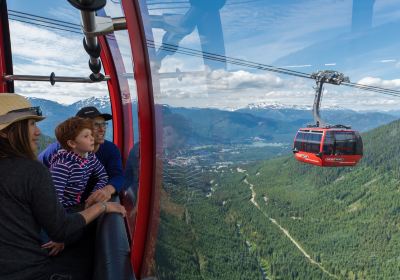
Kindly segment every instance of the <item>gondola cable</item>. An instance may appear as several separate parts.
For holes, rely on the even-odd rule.
[[[151,40],[147,40],[147,47],[167,51],[173,53],[177,53],[195,57],[202,57],[208,60],[211,60],[219,62],[226,62],[231,64],[260,70],[267,71],[309,79],[313,79],[310,74],[302,72],[274,66],[253,62],[247,60],[239,59],[193,49],[165,43],[161,44],[158,44]],[[17,11],[13,10],[8,10],[12,13],[10,19],[28,24],[69,32],[77,34],[83,34],[75,27],[71,27],[72,29],[66,29],[64,24],[69,24],[73,26],[80,26],[80,25],[54,19]],[[400,97],[400,91],[396,90],[348,82],[343,82],[342,85],[364,90],[396,97]],[[32,17],[31,21],[47,20],[47,23],[53,25],[52,27],[44,24],[27,21],[19,19],[23,16],[17,14],[21,14],[24,16]]]
[[[251,68],[268,71],[275,72],[283,74],[295,76],[303,78],[314,79],[310,74],[298,71],[262,64],[240,59],[232,58],[216,54],[209,53],[201,51],[188,48],[181,47],[174,45],[166,44],[158,45],[153,42],[155,41],[147,40],[148,47],[157,49],[157,47],[170,52],[183,54],[192,56],[201,57],[212,60],[222,62],[227,62],[236,65],[245,66]],[[342,85],[353,87],[360,89],[393,96],[400,97],[400,91],[398,90],[388,89],[379,87],[360,84],[349,82],[343,82]]]
[[[11,17],[8,19],[15,21],[20,22],[37,26],[39,26],[47,28],[54,29],[58,30],[65,31],[77,34],[82,34],[82,32],[78,32],[73,30],[70,30],[62,28],[51,26],[46,25],[37,23],[35,23],[23,20]]]
[[[182,54],[199,57],[203,57],[207,59],[222,62],[227,62],[236,65],[244,66],[261,70],[265,70],[285,74],[311,79],[311,75],[297,71],[276,67],[270,65],[262,64],[245,60],[233,58],[216,54],[201,51],[169,44],[165,44],[157,46],[153,41],[147,39],[147,45],[151,48],[155,48],[159,47],[159,49],[164,50],[171,52],[176,52]]]
[[[61,23],[66,24],[80,28],[80,24],[74,23],[69,22],[55,19],[41,16],[36,15],[24,12],[13,10],[8,10],[9,13],[21,14],[23,15],[32,17],[46,20]]]
[[[12,19],[19,18],[25,20],[33,20],[37,22],[45,23],[47,24],[54,25],[56,24],[43,20],[37,19],[33,19],[29,17],[25,16],[23,16],[16,14],[9,14],[10,18]],[[81,31],[81,29],[80,27],[78,28],[66,25],[61,24],[57,24],[57,26],[62,27],[63,27],[76,31]]]

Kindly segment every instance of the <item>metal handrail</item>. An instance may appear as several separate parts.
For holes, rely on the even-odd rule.
[[[5,75],[3,76],[4,80],[9,81],[42,81],[49,82],[53,85],[57,82],[62,82],[81,83],[91,83],[102,82],[100,81],[94,81],[92,80],[88,77],[76,77],[60,76],[56,77],[53,72],[50,76],[36,75]],[[106,75],[103,81],[107,81],[110,80],[110,76]]]

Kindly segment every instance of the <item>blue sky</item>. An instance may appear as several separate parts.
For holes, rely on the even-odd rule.
[[[373,0],[372,9],[368,8],[369,0],[355,1],[357,5],[353,8],[353,0],[229,0],[219,9],[217,0],[192,1],[197,5],[191,9],[188,1],[150,0],[142,2],[142,7],[147,7],[150,16],[144,18],[154,27],[147,29],[147,37],[160,44],[164,41],[184,47],[201,50],[203,42],[203,50],[245,60],[282,67],[307,73],[328,69],[338,70],[349,76],[351,81],[394,89],[400,89],[400,58],[398,52],[400,48],[400,3],[395,0]],[[182,79],[171,78],[162,79],[168,75],[160,75],[160,95],[156,96],[158,102],[184,107],[212,107],[232,109],[246,106],[253,103],[311,106],[313,97],[312,81],[229,64],[219,69],[211,64],[204,65],[202,58],[176,54],[164,56],[158,61],[160,74],[182,72]],[[88,75],[87,56],[81,46],[81,35],[45,29],[11,21],[15,73],[48,75],[52,71],[59,75]],[[389,97],[379,94],[357,91],[351,88],[327,86],[322,107],[341,107],[359,110],[387,110],[400,108],[400,98]],[[47,98],[70,103],[88,96],[107,95],[106,85],[83,85],[60,84],[52,88],[46,83],[20,83],[15,86],[22,94]],[[66,1],[36,1],[8,0],[9,9],[40,15],[79,24],[79,13]],[[117,39],[126,62],[130,61],[130,51],[125,34],[117,34]],[[118,16],[119,5],[109,0],[105,11]],[[215,23],[214,13],[219,11],[223,37],[222,46],[220,32]],[[132,64],[126,63],[126,72],[132,72]]]
[[[68,1],[64,0],[37,0],[33,1],[15,0],[7,0],[8,9],[29,13],[46,17],[56,18],[60,20],[68,21],[74,23],[80,24],[80,19],[77,15],[77,13],[69,3]]]

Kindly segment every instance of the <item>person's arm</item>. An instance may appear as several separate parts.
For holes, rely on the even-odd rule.
[[[108,149],[103,152],[107,153],[107,162],[102,164],[106,167],[105,168],[108,176],[109,176],[109,180],[106,187],[107,191],[111,192],[111,194],[118,193],[122,189],[123,181],[124,181],[122,165],[122,160],[120,152],[114,143],[109,143]]]
[[[99,162],[95,155],[94,154],[92,159],[93,161],[93,170],[92,174],[97,178],[97,183],[95,187],[94,186],[94,191],[101,189],[105,187],[108,181],[108,177],[103,165]]]
[[[86,223],[82,215],[76,214],[67,215],[64,209],[56,195],[55,188],[49,173],[47,169],[42,166],[42,169],[36,172],[31,177],[30,182],[30,202],[33,215],[40,225],[49,236],[51,240],[58,242],[63,242],[65,238],[84,226]]]
[[[108,142],[102,147],[96,155],[106,170],[109,179],[106,186],[100,190],[93,192],[88,198],[85,203],[86,207],[90,206],[97,202],[102,201],[108,201],[114,193],[118,193],[122,187],[124,179],[123,175],[121,154],[115,144]]]
[[[86,224],[90,223],[91,222],[99,216],[100,214],[105,213],[120,213],[124,218],[126,214],[125,208],[120,204],[115,202],[99,202],[84,210],[78,213],[82,215],[85,220]]]
[[[64,192],[68,181],[70,170],[69,166],[57,162],[50,166],[50,174],[51,174],[57,198],[62,205],[64,204]],[[48,250],[49,256],[55,256],[59,254],[64,248],[64,243],[55,242],[51,240],[40,247]]]
[[[38,155],[38,160],[44,164],[47,168],[49,168],[51,164],[50,163],[51,159],[53,156],[53,155],[57,153],[57,151],[61,148],[58,142],[56,142],[49,145],[49,146]]]
[[[110,200],[112,194],[113,193],[106,188],[108,187],[106,184],[108,180],[108,177],[103,165],[97,159],[95,155],[91,158],[91,164],[93,168],[92,171],[91,177],[97,179],[97,183],[93,189],[93,191],[85,202],[85,208],[86,208],[96,203],[100,202],[104,202]]]
[[[55,191],[49,172],[43,166],[34,171],[30,177],[28,195],[33,215],[40,225],[46,232],[53,241],[62,242],[70,235],[92,221],[102,213],[104,212],[111,213],[119,213],[125,216],[126,212],[123,206],[117,203],[109,202],[96,204],[89,208],[81,212],[72,214],[67,214],[62,206],[56,197]]]
[[[85,202],[85,208],[86,208],[96,203],[101,202],[105,202],[111,199],[112,194],[115,193],[115,189],[110,185],[107,185],[102,188],[96,190],[92,193],[90,195]]]

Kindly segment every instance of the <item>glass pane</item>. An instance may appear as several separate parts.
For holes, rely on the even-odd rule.
[[[89,77],[91,72],[88,66],[89,57],[82,46],[82,40],[83,36],[80,30],[80,19],[79,12],[66,1],[56,0],[51,3],[52,9],[40,9],[49,5],[48,1],[40,0],[30,4],[23,1],[8,1],[11,44],[14,75],[38,75],[49,77],[53,71],[56,76],[81,77]],[[34,106],[41,106],[43,113],[47,118],[39,124],[43,137],[41,148],[45,148],[47,143],[55,141],[54,130],[57,125],[69,117],[73,117],[80,108],[87,106],[95,106],[103,113],[111,113],[111,109],[106,82],[90,84],[84,83],[68,83],[56,82],[54,86],[47,82],[15,81],[15,92],[29,98]],[[113,129],[109,124],[105,138],[112,141]],[[60,20],[64,22],[55,22],[50,19]],[[46,19],[35,17],[37,16],[45,17]]]
[[[380,247],[395,252],[399,247],[393,241],[378,241],[381,231],[378,225],[387,224],[379,218],[378,211],[385,212],[376,199],[375,206],[381,210],[367,210],[368,201],[363,201],[362,182],[357,190],[350,181],[349,169],[317,169],[295,162],[290,149],[297,130],[311,122],[315,81],[304,77],[321,69],[342,71],[352,82],[396,89],[397,55],[400,44],[398,33],[399,19],[397,1],[310,1],[247,1],[241,0],[213,1],[143,1],[139,3],[144,21],[157,104],[163,106],[161,123],[164,128],[164,169],[161,202],[161,213],[153,272],[158,279],[272,279],[383,278],[383,271],[389,275],[396,270],[396,265],[388,262],[394,255],[381,253]],[[350,87],[325,84],[321,112],[332,123],[378,120],[370,114],[356,116],[354,110],[382,111],[396,108],[399,103],[396,97],[361,91]],[[306,149],[318,153],[321,136],[306,134]],[[377,222],[368,230],[358,215]],[[339,135],[336,141],[344,141],[352,135]],[[357,126],[363,131],[367,126],[358,122]],[[327,143],[333,144],[333,137],[326,136]],[[391,230],[391,240],[396,230],[394,225]],[[298,134],[295,145],[300,139]]]
[[[128,217],[127,221],[130,234],[132,235],[135,224],[137,195],[139,182],[140,142],[139,144],[140,134],[138,120],[138,101],[136,83],[134,76],[134,72],[131,47],[127,30],[122,30],[106,36],[113,53],[118,75],[118,79],[121,90],[122,103],[125,106],[130,103],[132,110],[134,143],[127,143],[131,148],[125,164],[125,178],[123,186],[124,190],[122,194],[123,201],[128,212]],[[113,18],[124,17],[121,5],[119,1],[108,1],[104,9],[104,14]]]

